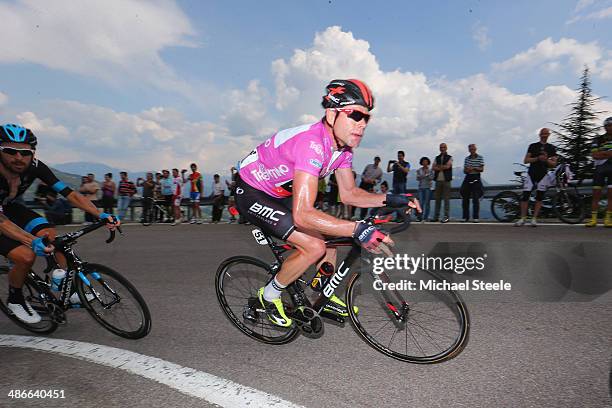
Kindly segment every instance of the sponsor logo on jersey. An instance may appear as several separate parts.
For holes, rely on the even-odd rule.
[[[322,156],[323,154],[323,149],[322,145],[313,141],[311,141],[309,147],[319,155]]]
[[[322,163],[319,161],[315,159],[310,159],[309,161],[311,165],[312,165],[317,168],[321,169],[322,167]]]
[[[236,194],[239,194],[240,195],[244,193],[244,190],[242,188],[238,187],[236,189]]]
[[[286,213],[261,204],[255,201],[248,210],[260,216],[268,219],[274,221],[281,221],[276,217],[286,215]]]
[[[282,164],[276,167],[270,168],[265,168],[261,163],[258,169],[253,169],[250,173],[254,176],[257,181],[268,181],[272,179],[278,179],[288,174],[289,172],[289,168],[286,164]]]

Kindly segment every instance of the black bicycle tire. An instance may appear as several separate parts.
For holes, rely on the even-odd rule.
[[[363,328],[355,314],[353,300],[353,291],[356,283],[361,275],[361,272],[355,272],[350,278],[346,288],[346,293],[345,297],[347,302],[349,316],[352,326],[360,337],[371,347],[381,353],[397,360],[417,364],[433,364],[447,361],[455,357],[464,349],[467,344],[469,339],[470,323],[469,313],[465,304],[458,293],[448,290],[456,300],[456,304],[462,318],[462,325],[460,335],[449,349],[439,355],[432,357],[410,356],[395,352],[373,341],[371,335]],[[433,276],[439,278],[436,274],[426,271]]]
[[[33,333],[40,334],[49,334],[54,332],[58,327],[58,323],[53,320],[48,320],[49,327],[37,329],[33,324],[25,323],[16,317],[10,312],[2,299],[0,299],[0,310],[12,321],[20,327],[25,329]],[[24,291],[27,286],[34,286],[38,289],[40,289],[40,285],[33,280],[28,274],[24,283]],[[0,268],[1,271],[8,273],[8,268]],[[42,289],[48,292],[47,295],[53,297],[51,293],[45,289]]]
[[[516,198],[517,204],[520,200],[520,197],[518,193],[510,190],[506,190],[499,193],[495,195],[491,201],[491,212],[495,219],[496,219],[500,222],[504,223],[508,223],[513,221],[519,216],[519,212],[516,213],[513,219],[509,219],[508,217],[501,217],[495,210],[496,206],[495,204],[498,199],[504,196]]]
[[[76,289],[82,305],[84,305],[91,316],[102,326],[109,331],[121,337],[129,339],[139,339],[144,337],[149,334],[152,324],[151,314],[145,300],[135,287],[124,277],[119,273],[111,268],[104,265],[92,263],[86,263],[83,267],[90,270],[94,268],[96,272],[109,275],[127,290],[137,302],[143,317],[143,323],[139,329],[134,331],[126,331],[118,328],[109,323],[101,316],[97,312],[87,299],[85,293],[85,283],[75,274],[75,281]]]
[[[284,336],[275,337],[274,340],[270,340],[270,337],[259,334],[242,323],[240,317],[235,315],[231,309],[225,296],[223,288],[223,279],[226,272],[230,266],[241,263],[245,263],[256,266],[269,271],[269,264],[256,258],[248,256],[234,256],[224,260],[218,267],[215,277],[215,289],[219,305],[224,314],[232,324],[247,336],[263,343],[275,345],[287,344],[295,339],[299,333],[299,329],[295,326],[289,329]]]
[[[554,195],[552,203],[554,214],[558,218],[563,222],[569,224],[577,224],[582,223],[586,215],[585,207],[584,202],[580,196],[570,191],[564,191],[563,193],[568,195],[570,197],[574,197],[575,201],[574,202],[578,204],[580,211],[580,215],[576,218],[567,218],[559,209],[558,200],[559,202],[560,193]]]

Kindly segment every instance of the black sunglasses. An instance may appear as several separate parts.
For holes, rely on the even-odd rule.
[[[345,108],[336,108],[337,111],[346,113],[348,117],[356,122],[358,122],[364,119],[366,124],[369,122],[370,118],[370,114],[367,114],[357,110]]]
[[[12,156],[17,155],[15,154],[20,153],[20,155],[24,157],[33,156],[34,154],[34,150],[30,149],[20,149],[8,147],[0,147],[0,151],[1,151]]]

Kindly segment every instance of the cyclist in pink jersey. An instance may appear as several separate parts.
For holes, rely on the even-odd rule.
[[[302,275],[310,265],[328,262],[336,266],[336,250],[325,246],[325,237],[352,237],[368,251],[379,253],[381,241],[392,246],[393,241],[383,232],[373,225],[361,221],[353,222],[338,219],[315,208],[319,179],[335,171],[340,197],[343,203],[364,208],[387,206],[398,207],[409,205],[420,212],[419,202],[408,194],[374,194],[358,188],[355,184],[352,169],[352,149],[359,146],[370,118],[370,112],[374,107],[374,97],[366,84],[356,79],[331,81],[327,86],[322,105],[326,113],[320,122],[280,131],[260,145],[241,161],[236,187],[236,203],[239,211],[245,218],[268,234],[287,241],[294,245],[296,249],[283,263],[281,269],[267,285],[259,290],[258,297],[270,320],[277,325],[287,327],[292,325],[292,320],[285,313],[280,297],[283,289]],[[329,301],[335,303],[335,309],[346,309],[345,303],[334,295]]]

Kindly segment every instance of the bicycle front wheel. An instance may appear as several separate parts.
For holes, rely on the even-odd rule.
[[[267,344],[285,344],[295,339],[299,332],[295,325],[288,328],[277,326],[269,320],[257,297],[257,292],[261,287],[265,286],[272,276],[269,265],[258,259],[246,256],[234,256],[222,262],[217,271],[215,285],[217,297],[221,308],[232,324],[249,337]],[[286,311],[291,308],[288,294],[283,290],[282,300]]]
[[[149,309],[142,297],[136,289],[128,280],[112,269],[103,265],[89,263],[84,265],[82,273],[78,273],[75,279],[77,292],[81,301],[93,318],[106,329],[119,336],[130,339],[137,339],[145,337],[151,331],[151,317]]]
[[[553,207],[555,215],[562,221],[569,224],[579,224],[585,219],[585,211],[583,199],[579,196],[569,191],[561,191],[553,197]]]
[[[493,198],[491,202],[491,211],[494,217],[500,222],[511,222],[520,216],[520,204],[519,195],[513,191],[502,191]]]
[[[379,275],[364,272],[353,274],[347,286],[347,300],[350,319],[358,334],[372,347],[383,354],[402,361],[420,364],[431,364],[448,360],[459,354],[467,343],[469,328],[469,315],[465,305],[457,293],[450,291],[407,291],[389,286],[381,286],[380,282],[396,285],[407,280],[400,279],[399,271],[390,276],[386,271]],[[433,272],[418,269],[410,280],[418,285],[419,280],[441,282],[441,278]]]
[[[26,278],[22,290],[25,299],[41,317],[40,323],[25,323],[12,314],[5,303],[8,298],[8,276],[9,268],[4,266],[0,268],[0,308],[14,323],[27,330],[39,334],[48,334],[54,332],[58,326],[52,315],[54,308],[59,307],[51,303],[54,297],[50,290],[44,282],[37,282],[30,272]]]

